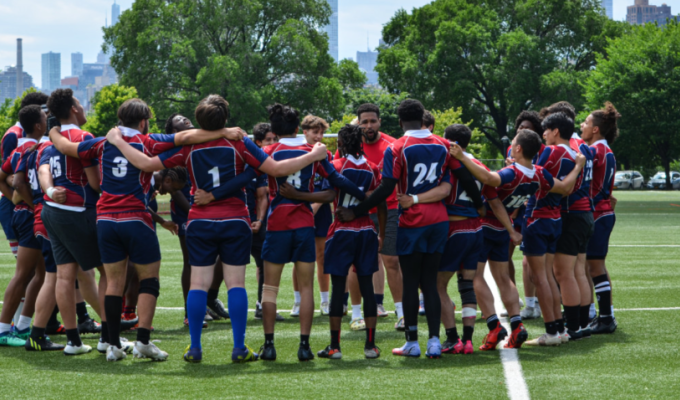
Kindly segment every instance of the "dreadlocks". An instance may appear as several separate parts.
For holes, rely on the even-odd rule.
[[[362,139],[363,135],[363,129],[356,125],[348,124],[341,128],[338,134],[338,144],[340,148],[340,153],[344,156],[351,155],[357,158],[364,156]]]
[[[171,181],[179,183],[183,183],[183,184],[187,182],[188,176],[187,169],[183,167],[176,167],[170,168],[163,169],[159,171],[160,176],[163,180],[168,176],[171,180]]]

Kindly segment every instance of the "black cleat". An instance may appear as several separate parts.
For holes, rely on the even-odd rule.
[[[306,347],[300,346],[298,352],[298,357],[299,361],[309,361],[314,359],[315,357],[313,353],[309,347]]]
[[[583,333],[581,330],[577,331],[574,331],[567,329],[567,333],[569,336],[569,340],[572,341],[577,341],[583,339]]]
[[[26,340],[25,349],[28,351],[57,351],[64,350],[65,346],[64,345],[56,344],[50,341],[49,338],[43,337],[36,338],[30,337]]]
[[[262,320],[263,316],[263,313],[261,308],[256,306],[255,312],[254,315],[254,319],[258,320]]]
[[[213,316],[214,319],[229,319],[230,317],[228,312],[223,303],[218,299],[213,300],[215,301],[210,302],[207,304],[210,311],[212,311],[211,314],[215,314]],[[216,314],[219,318],[214,318]]]
[[[259,352],[260,358],[261,360],[270,361],[275,361],[277,356],[275,347],[273,345],[271,346],[263,346],[261,347]]]
[[[80,334],[97,333],[101,333],[101,325],[91,318],[88,318],[87,320],[83,322],[78,324],[78,330]]]
[[[48,325],[46,328],[45,332],[47,335],[51,335],[64,334],[66,333],[65,327],[61,323],[58,325]]]
[[[322,358],[331,359],[340,359],[342,358],[342,354],[340,349],[338,348],[332,348],[329,344],[326,348],[317,352],[318,357]],[[298,355],[302,349],[301,347],[299,351]]]
[[[285,320],[285,319],[281,314],[277,312],[275,317],[275,321],[277,322],[281,322]]]
[[[607,323],[603,322],[602,318],[598,317],[590,326],[592,334],[596,335],[597,334],[610,334],[614,333],[617,328],[617,322],[615,318],[612,318],[611,322]]]

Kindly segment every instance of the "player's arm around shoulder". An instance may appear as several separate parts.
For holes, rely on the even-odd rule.
[[[463,149],[456,143],[452,143],[450,147],[449,153],[464,165],[473,176],[483,184],[495,187],[501,186],[504,182],[498,173],[489,171],[474,162],[464,154]]]
[[[114,145],[122,153],[125,158],[137,168],[145,172],[151,172],[158,171],[164,168],[163,164],[158,156],[150,157],[142,152],[137,150],[129,144],[123,139],[121,131],[117,128],[113,128],[107,133],[106,138],[109,144]]]
[[[58,151],[65,155],[76,158],[79,158],[78,149],[79,143],[72,142],[67,138],[62,135],[59,127],[54,127],[49,131],[50,140]]]

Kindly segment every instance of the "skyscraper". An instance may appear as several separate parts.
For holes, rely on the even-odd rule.
[[[42,90],[47,93],[50,93],[56,89],[59,88],[61,79],[61,60],[60,53],[49,52],[49,53],[42,54]]]
[[[4,71],[0,71],[0,103],[3,103],[6,98],[13,99],[22,95],[24,91],[32,87],[33,87],[32,77],[27,73],[23,71],[22,38],[17,38],[17,63],[15,67],[7,67]]]
[[[337,63],[339,60],[338,31],[338,0],[327,0],[330,6],[332,11],[329,21],[329,25],[324,27],[324,31],[328,34],[329,38],[329,53],[334,59]]]
[[[16,76],[15,80],[16,84],[16,96],[19,97],[23,94],[22,82],[23,80],[23,68],[22,39],[17,37],[17,55],[16,72]]]
[[[81,75],[83,71],[83,57],[82,53],[78,52],[76,53],[72,53],[71,56],[71,76],[76,77]]]
[[[118,22],[120,13],[120,5],[117,5],[115,1],[115,0],[114,1],[114,5],[113,3],[112,7],[111,26],[115,25]],[[608,0],[610,1],[612,0]]]
[[[613,0],[602,0],[602,6],[605,10],[605,14],[609,19],[613,19]]]
[[[357,63],[360,69],[366,74],[367,80],[368,85],[378,85],[378,73],[374,70],[377,63],[378,52],[371,51],[368,49],[364,52],[357,51],[356,56]]]
[[[677,19],[671,13],[671,7],[666,5],[665,3],[660,6],[652,5],[649,4],[649,0],[635,0],[635,4],[627,7],[627,12],[626,19],[629,24],[644,24],[650,22],[655,22],[661,25],[665,25],[668,19]]]

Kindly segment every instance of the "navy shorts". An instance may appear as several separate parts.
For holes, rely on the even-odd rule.
[[[552,254],[556,253],[557,243],[561,235],[562,227],[562,223],[561,219],[538,218],[528,218],[525,223],[522,230],[523,234],[523,241],[520,250],[527,256],[541,256],[547,253]]]
[[[291,262],[316,262],[316,257],[315,236],[313,227],[308,227],[291,230],[281,231],[267,231],[262,251],[262,259],[269,262],[277,264],[283,264]]]
[[[14,231],[12,228],[12,219],[13,211],[15,206],[12,201],[4,196],[0,197],[0,223],[7,239],[8,240],[14,240],[16,239]]]
[[[483,246],[478,262],[485,263],[488,261],[503,262],[509,262],[509,249],[510,237],[508,232],[502,228],[494,228],[484,225],[483,225],[482,229],[484,240]]]
[[[136,264],[149,264],[160,261],[161,257],[158,240],[149,212],[131,212],[127,213],[106,214],[98,216],[97,226],[98,241],[103,264],[111,264],[124,260],[129,257],[129,261]]]
[[[484,238],[481,224],[478,218],[473,218],[465,220],[449,222],[449,234],[441,260],[439,272],[456,272],[462,269],[469,270],[476,270],[479,258],[484,246]]]
[[[586,254],[588,259],[605,259],[608,253],[609,240],[615,224],[616,220],[615,214],[600,215],[595,221],[593,236],[590,238]]]
[[[22,209],[14,212],[12,216],[12,226],[14,233],[14,237],[18,240],[19,246],[32,249],[42,249],[41,245],[35,237],[33,225],[34,225],[34,214],[32,210],[28,209]]]
[[[447,221],[416,228],[405,228],[399,227],[397,231],[397,251],[398,255],[408,255],[416,253],[424,253],[428,254],[439,253],[443,253],[445,245],[447,240],[449,223]]]
[[[252,232],[248,218],[232,218],[234,219],[216,220],[201,219],[189,221],[187,225],[186,240],[191,266],[201,267],[214,265],[219,254],[221,262],[229,265],[242,266],[249,264],[252,241]]]
[[[53,256],[51,244],[49,240],[43,236],[38,236],[37,239],[40,243],[42,247],[42,253],[44,260],[45,265],[45,269],[47,273],[56,273],[57,271],[56,264],[55,260]]]
[[[334,223],[331,227],[328,238],[325,245],[324,268],[324,273],[339,276],[347,276],[351,266],[354,265],[356,273],[360,276],[371,276],[378,271],[378,251],[379,243],[377,234],[369,218],[367,216],[362,226],[356,226],[353,221],[348,224]]]
[[[331,208],[329,204],[323,204],[316,213],[314,217],[315,231],[315,237],[327,238],[329,229],[333,221]]]

